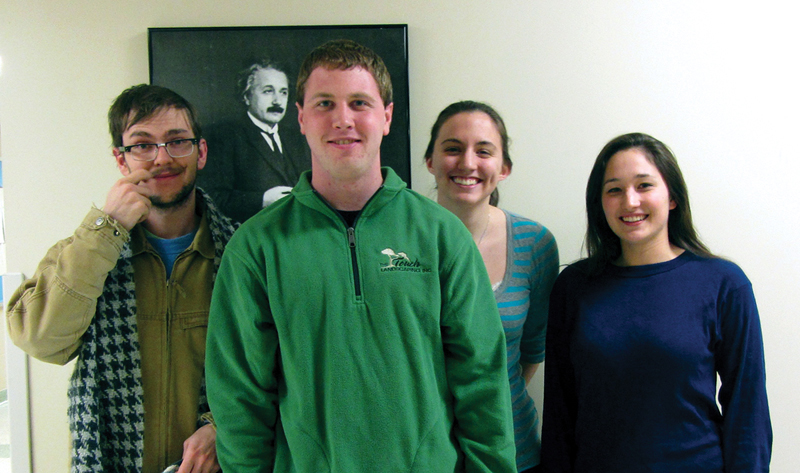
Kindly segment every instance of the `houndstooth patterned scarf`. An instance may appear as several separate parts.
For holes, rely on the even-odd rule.
[[[79,355],[68,390],[69,404],[68,413],[73,442],[73,454],[72,473],[141,471],[142,463],[144,420],[143,398],[136,316],[134,272],[131,260],[132,252],[128,241],[124,246],[116,266],[108,275],[103,292],[97,303],[96,313],[83,337]],[[221,214],[207,195],[198,189],[199,200],[204,202],[215,251],[215,276],[218,269],[224,248],[236,227],[229,219]],[[202,382],[198,410],[199,414],[209,411],[205,391],[205,382]]]

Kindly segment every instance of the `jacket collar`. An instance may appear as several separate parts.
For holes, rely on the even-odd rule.
[[[197,208],[202,214],[197,233],[193,241],[187,249],[189,251],[196,251],[205,258],[213,260],[215,256],[215,247],[211,235],[208,219],[208,213],[204,204],[204,199],[200,197],[202,194],[198,191]],[[147,240],[146,234],[141,224],[137,224],[130,232],[130,246],[133,257],[146,251],[157,254],[155,250]]]
[[[401,191],[408,186],[390,167],[382,167],[381,170],[383,177],[383,184],[369,200],[364,208],[361,212],[362,217],[368,216],[378,211],[390,201]],[[317,210],[333,217],[338,221],[340,219],[333,208],[313,188],[311,184],[312,171],[304,171],[297,184],[292,191],[292,195],[302,204]]]

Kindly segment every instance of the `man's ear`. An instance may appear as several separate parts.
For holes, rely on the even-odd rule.
[[[129,166],[128,166],[123,153],[116,148],[112,148],[112,153],[116,161],[118,168],[123,175],[126,176],[131,173]]]
[[[198,146],[198,155],[197,168],[198,170],[203,169],[206,164],[207,160],[207,155],[208,151],[206,139],[200,139]]]
[[[392,121],[393,109],[393,103],[389,103],[385,108],[385,120],[386,120],[383,132],[384,136],[388,135],[390,130],[390,126]]]
[[[298,102],[295,103],[298,111],[298,121],[300,128],[301,134],[305,135],[304,129],[303,116],[303,106]]]

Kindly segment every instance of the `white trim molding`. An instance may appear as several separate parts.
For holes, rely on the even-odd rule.
[[[29,372],[29,356],[10,341],[6,330],[6,353],[10,434],[11,466],[12,473],[32,473],[30,423]],[[19,273],[5,273],[3,277],[3,293],[8,297],[23,283],[23,275]]]

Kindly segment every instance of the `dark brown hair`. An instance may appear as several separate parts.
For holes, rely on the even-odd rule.
[[[197,113],[194,107],[185,99],[170,89],[158,86],[146,84],[141,84],[129,88],[124,91],[114,100],[108,113],[109,130],[112,140],[112,146],[118,147],[123,145],[122,134],[132,126],[151,117],[166,108],[174,108],[185,112],[195,138],[202,138],[202,130],[197,118]]]

